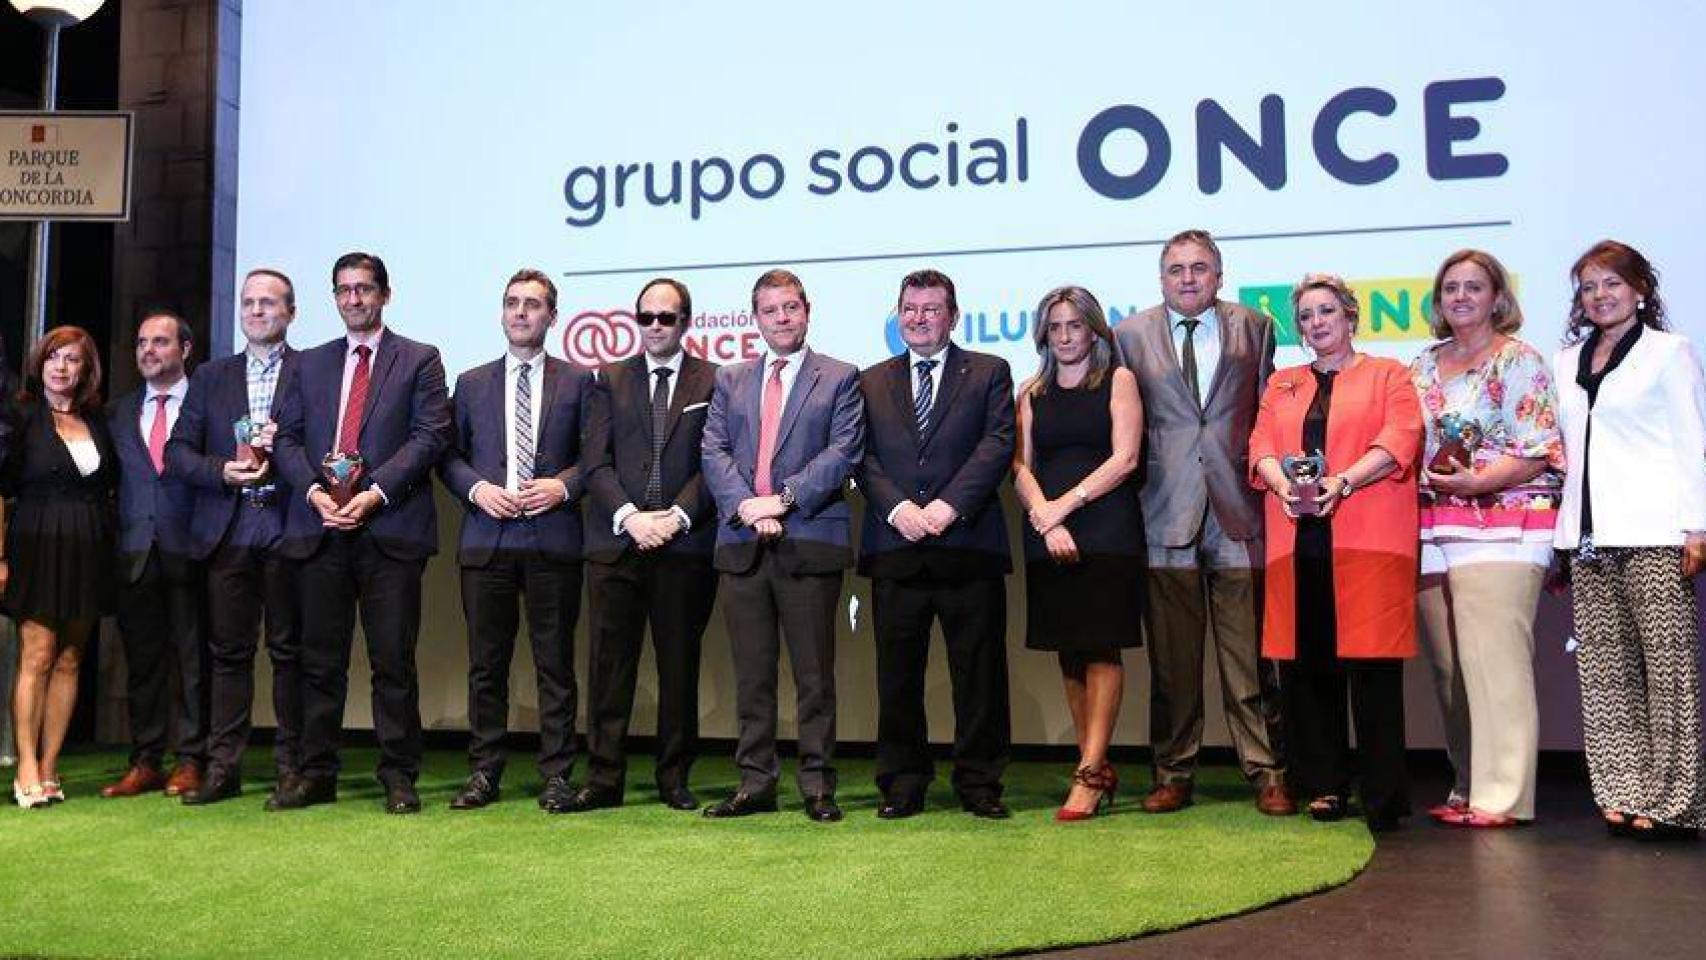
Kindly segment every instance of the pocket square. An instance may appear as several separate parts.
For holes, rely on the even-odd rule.
[[[682,410],[682,414],[690,413],[694,411],[708,407],[710,401],[705,401],[686,406]]]

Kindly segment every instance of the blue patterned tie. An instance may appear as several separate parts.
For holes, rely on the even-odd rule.
[[[921,434],[924,430],[931,412],[933,391],[932,372],[939,360],[919,360],[914,365],[918,373],[917,386],[914,403],[916,425]]]

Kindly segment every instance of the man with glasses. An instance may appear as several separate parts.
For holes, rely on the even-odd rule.
[[[643,347],[641,354],[600,369],[588,416],[585,452],[589,506],[586,545],[589,610],[590,662],[587,784],[575,793],[568,809],[579,812],[622,804],[626,771],[624,741],[632,714],[642,642],[649,622],[657,665],[656,782],[660,801],[675,810],[697,810],[699,802],[689,787],[689,773],[698,751],[698,694],[701,642],[717,592],[711,557],[717,526],[714,506],[701,475],[700,447],[717,368],[713,363],[687,355],[681,346],[692,316],[690,291],[676,279],[658,278],[642,287],[634,307]]]
[[[1261,497],[1248,483],[1247,445],[1264,385],[1273,368],[1275,331],[1269,318],[1217,298],[1222,278],[1221,254],[1208,232],[1191,229],[1168,239],[1160,258],[1163,304],[1125,318],[1115,330],[1117,348],[1139,384],[1145,418],[1145,480],[1140,491],[1150,564],[1146,626],[1152,681],[1150,724],[1155,784],[1142,806],[1151,813],[1175,812],[1193,802],[1195,768],[1204,726],[1203,675],[1206,639],[1212,632],[1228,726],[1245,776],[1258,787],[1257,808],[1269,815],[1287,815],[1296,811],[1284,788],[1275,670],[1259,657],[1263,517]]]
[[[380,753],[377,776],[385,791],[385,811],[405,815],[421,809],[415,786],[423,748],[415,654],[421,611],[421,578],[427,559],[438,551],[437,520],[429,474],[444,452],[451,427],[443,366],[437,348],[402,337],[384,322],[383,312],[392,297],[386,267],[378,256],[356,251],[338,258],[332,272],[334,298],[347,334],[301,354],[296,373],[285,386],[275,445],[275,467],[292,489],[281,551],[303,564],[300,574],[303,690],[302,777],[274,794],[266,809],[286,810],[335,801],[339,742],[347,692],[350,649],[358,608],[372,671],[372,716]]]
[[[582,492],[581,433],[593,376],[585,367],[545,355],[544,340],[557,319],[557,290],[550,278],[538,270],[524,269],[511,276],[501,300],[500,323],[507,342],[505,356],[461,374],[454,393],[452,442],[440,470],[441,479],[465,509],[458,550],[469,657],[470,777],[449,804],[455,810],[479,809],[497,800],[506,758],[501,744],[507,733],[511,660],[521,611],[525,610],[537,680],[541,748],[537,765],[545,784],[537,803],[548,812],[564,812],[570,805],[574,726],[577,712],[572,640],[580,605],[582,528],[578,502]]]
[[[820,823],[841,820],[833,761],[836,703],[834,673],[835,620],[844,569],[851,564],[850,510],[843,488],[863,453],[864,413],[856,368],[806,348],[811,307],[799,278],[779,268],[762,274],[753,287],[752,304],[766,348],[759,358],[719,368],[703,435],[703,472],[720,517],[713,562],[719,572],[736,677],[738,790],[704,812],[711,818],[737,817],[776,810],[780,768],[776,748],[776,686],[781,642],[787,642],[796,692],[799,758],[797,780],[809,818]]]
[[[859,378],[870,428],[858,482],[867,502],[858,571],[872,579],[879,715],[876,780],[883,797],[877,817],[897,820],[922,812],[926,790],[934,775],[924,703],[932,622],[940,621],[947,650],[955,716],[953,785],[964,810],[982,818],[1003,819],[1010,815],[1000,796],[1010,745],[1005,576],[1011,569],[1010,550],[998,490],[1011,469],[1015,439],[1013,384],[1006,360],[954,346],[949,339],[959,317],[953,280],[935,270],[921,270],[902,279],[897,310],[905,353],[866,369]]]

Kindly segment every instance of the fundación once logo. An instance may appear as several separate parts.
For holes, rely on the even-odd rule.
[[[625,359],[637,352],[640,343],[639,330],[632,313],[621,308],[606,311],[586,310],[572,317],[565,326],[562,337],[563,354],[567,359],[588,367],[595,367]]]

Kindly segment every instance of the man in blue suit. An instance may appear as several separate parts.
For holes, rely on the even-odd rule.
[[[502,742],[507,732],[510,666],[521,608],[525,610],[537,677],[541,748],[537,767],[546,781],[538,805],[549,812],[568,812],[576,703],[572,640],[579,609],[582,574],[582,527],[578,503],[584,487],[580,464],[582,422],[593,375],[584,367],[545,355],[544,340],[557,318],[557,289],[541,271],[524,269],[512,276],[504,291],[500,320],[509,347],[504,357],[461,374],[455,387],[452,443],[439,471],[442,481],[465,507],[458,554],[469,649],[470,776],[449,805],[456,810],[477,809],[497,800],[505,762]]]
[[[145,383],[110,405],[109,421],[120,468],[118,561],[120,590],[118,623],[125,649],[130,730],[133,747],[129,768],[121,779],[102,788],[104,797],[126,797],[161,788],[174,797],[199,788],[207,733],[207,669],[200,624],[200,572],[190,558],[189,529],[194,495],[188,486],[165,472],[165,446],[189,388],[185,368],[193,349],[191,327],[170,310],[147,312],[137,330],[134,356]],[[169,741],[177,760],[169,778],[161,769]],[[174,673],[179,694],[175,710],[172,695]]]
[[[735,755],[741,782],[736,792],[704,812],[718,819],[774,811],[780,768],[776,750],[776,688],[780,641],[787,642],[796,690],[799,739],[797,780],[811,820],[828,823],[842,818],[834,796],[835,689],[834,668],[835,612],[845,568],[851,564],[850,511],[843,489],[864,450],[864,413],[856,368],[805,347],[811,308],[800,280],[792,272],[777,269],[763,274],[753,287],[752,304],[767,350],[758,358],[719,369],[702,439],[703,473],[721,521],[714,556],[734,658],[739,736]]]
[[[187,805],[209,804],[236,796],[241,792],[241,759],[249,737],[257,641],[263,632],[272,667],[272,700],[276,723],[274,753],[279,785],[289,787],[300,771],[301,687],[296,563],[278,553],[290,488],[277,480],[270,463],[281,382],[293,372],[296,355],[285,339],[295,313],[294,286],[286,275],[263,267],[247,274],[240,293],[240,320],[246,343],[242,352],[202,364],[195,373],[166,450],[167,474],[188,484],[195,493],[189,533],[191,558],[206,566],[208,649],[211,662],[208,767],[199,789],[182,797]],[[239,449],[235,425],[246,420],[256,431],[245,449]]]
[[[347,335],[302,353],[284,393],[275,445],[275,468],[292,489],[281,551],[304,564],[300,574],[303,690],[302,776],[290,789],[277,791],[268,809],[286,810],[335,801],[339,742],[348,683],[349,654],[358,607],[372,670],[372,714],[381,756],[377,772],[389,814],[418,813],[421,804],[414,786],[423,749],[415,652],[419,632],[422,571],[439,543],[430,474],[448,444],[451,417],[439,350],[396,334],[382,320],[391,293],[384,261],[366,252],[342,255],[333,267],[333,292]],[[360,467],[342,484],[331,481],[335,462],[349,463],[359,456]]]
[[[872,578],[879,715],[876,780],[884,798],[877,816],[895,820],[920,813],[933,772],[924,706],[926,669],[933,621],[940,621],[946,646],[955,717],[953,785],[965,811],[996,820],[1010,815],[1000,798],[1010,745],[1005,576],[1010,570],[1010,549],[998,491],[1011,470],[1015,440],[1013,385],[1007,362],[997,357],[961,349],[949,340],[959,318],[953,280],[935,270],[922,270],[903,278],[896,312],[907,351],[861,373],[868,423],[867,445],[858,480],[866,501],[858,571]]]

